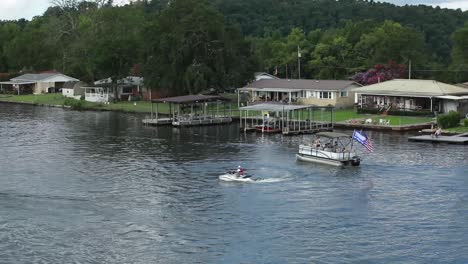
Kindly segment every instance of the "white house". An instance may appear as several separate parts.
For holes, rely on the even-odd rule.
[[[8,87],[12,91],[19,94],[32,94],[54,93],[58,92],[63,87],[66,82],[78,82],[79,80],[75,78],[67,76],[61,73],[56,72],[52,73],[26,74],[13,78],[6,82],[0,82],[0,85],[4,85]]]
[[[144,84],[144,78],[135,76],[128,76],[124,78],[117,81],[117,90],[116,95],[118,100],[129,100],[133,97],[137,97],[137,96],[141,97],[145,91]],[[108,78],[106,79],[99,80],[93,83],[97,86],[111,88],[112,78]]]

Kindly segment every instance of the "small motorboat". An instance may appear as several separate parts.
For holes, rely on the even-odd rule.
[[[337,166],[345,166],[349,165],[354,166],[359,166],[362,159],[358,156],[353,148],[353,141],[351,136],[346,134],[333,132],[320,132],[315,134],[316,138],[313,144],[304,144],[300,145],[298,154],[296,154],[297,160],[303,161],[320,163]]]
[[[237,172],[226,172],[228,173],[219,176],[219,180],[221,180],[229,182],[252,182],[256,181],[249,176],[244,174],[243,176],[239,176]]]

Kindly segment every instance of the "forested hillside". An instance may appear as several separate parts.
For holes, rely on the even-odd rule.
[[[194,93],[207,88],[221,88],[242,86],[251,79],[254,71],[265,71],[283,78],[299,78],[298,51],[300,55],[300,78],[335,79],[355,78],[365,84],[377,78],[361,79],[371,75],[381,78],[407,77],[407,68],[411,62],[412,78],[430,78],[452,83],[468,81],[468,19],[468,12],[422,6],[398,6],[370,1],[356,0],[169,0],[138,1],[126,6],[114,6],[111,1],[58,0],[44,14],[29,21],[0,21],[0,72],[33,72],[54,69],[86,81],[110,77],[116,79],[130,74],[144,76],[149,86],[175,94]]]

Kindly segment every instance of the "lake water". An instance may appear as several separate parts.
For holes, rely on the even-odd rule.
[[[407,142],[408,134],[370,132],[376,152],[369,154],[361,147],[363,159],[360,167],[346,169],[294,161],[299,142],[310,140],[310,136],[261,135],[239,133],[238,125],[176,129],[169,127],[143,127],[140,116],[105,112],[78,112],[60,109],[0,104],[0,263],[468,263],[468,146]],[[220,182],[217,176],[242,164],[250,174],[267,180],[248,184]]]

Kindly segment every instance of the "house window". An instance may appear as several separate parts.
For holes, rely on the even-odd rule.
[[[314,97],[314,93],[311,91],[306,91],[306,98],[309,98]]]
[[[319,98],[322,99],[329,99],[333,98],[331,96],[331,92],[319,92]]]
[[[340,96],[343,97],[348,97],[348,92],[346,91],[341,91]]]

